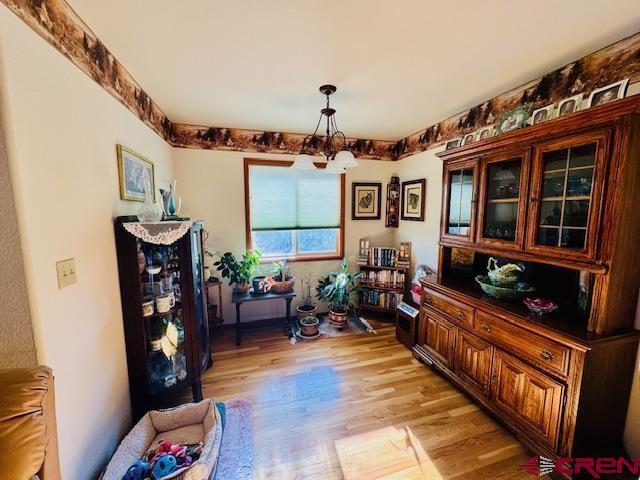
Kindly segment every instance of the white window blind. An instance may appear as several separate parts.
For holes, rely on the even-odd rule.
[[[340,176],[326,174],[323,170],[301,171],[286,167],[258,165],[249,165],[249,180],[251,223],[251,231],[295,230],[340,228]]]

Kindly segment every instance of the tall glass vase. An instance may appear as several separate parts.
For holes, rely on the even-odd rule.
[[[140,208],[137,214],[138,221],[146,223],[153,222],[158,222],[162,220],[163,213],[162,209],[153,199],[153,192],[151,188],[151,180],[147,177],[144,182],[145,200],[143,204]]]

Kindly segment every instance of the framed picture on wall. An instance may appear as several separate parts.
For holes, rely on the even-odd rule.
[[[146,179],[150,179],[152,195],[155,202],[155,192],[154,163],[143,156],[123,146],[118,144],[117,149],[118,170],[119,174],[120,196],[121,200],[138,201],[144,202],[145,198],[145,194],[144,187]]]
[[[401,220],[424,221],[425,197],[425,191],[426,179],[419,179],[402,183],[402,196]]]
[[[352,182],[352,220],[377,220],[381,218],[381,192],[382,184],[370,182]]]

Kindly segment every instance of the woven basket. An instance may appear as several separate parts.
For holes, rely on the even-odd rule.
[[[295,277],[291,276],[290,278],[284,281],[275,281],[274,285],[272,286],[271,291],[275,293],[286,293],[292,291],[294,287],[295,283]]]

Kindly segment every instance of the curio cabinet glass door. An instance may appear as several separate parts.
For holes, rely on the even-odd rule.
[[[608,153],[609,131],[600,131],[536,146],[534,160],[530,200],[530,219],[527,233],[526,250],[552,255],[593,261],[596,255],[597,227],[599,213],[601,206],[605,159]]]

